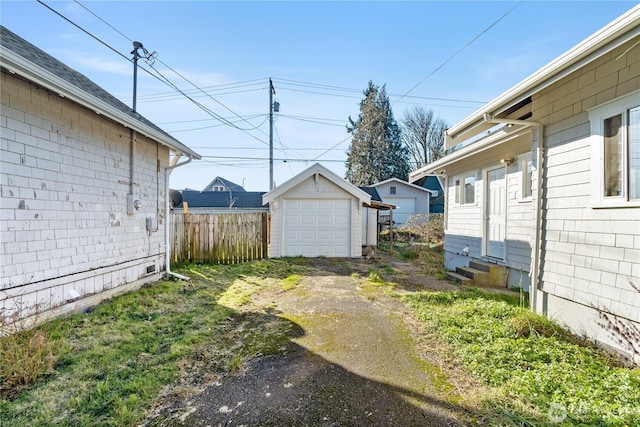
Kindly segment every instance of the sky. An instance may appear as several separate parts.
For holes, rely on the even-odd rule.
[[[140,41],[155,62],[139,59],[136,110],[204,158],[174,170],[170,184],[171,188],[201,190],[217,176],[244,186],[247,191],[269,191],[269,78],[272,82],[280,111],[273,114],[274,180],[277,186],[317,162],[344,177],[346,154],[351,139],[345,128],[349,118],[357,119],[364,90],[370,81],[379,86],[385,85],[396,121],[400,124],[406,112],[417,106],[432,111],[451,127],[636,5],[638,1],[420,1],[402,2],[380,1],[271,2],[171,1],[0,1],[0,24],[83,74],[130,106],[133,101],[133,41]]]

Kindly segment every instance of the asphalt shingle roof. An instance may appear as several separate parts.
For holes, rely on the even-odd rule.
[[[235,208],[263,208],[262,197],[266,192],[241,192],[235,193],[231,192],[202,191],[204,192],[194,191],[182,191],[183,203],[187,201],[189,208],[204,207],[209,207],[228,208],[230,203],[229,198],[235,199],[233,206]],[[178,207],[184,207],[181,203]]]
[[[125,114],[134,122],[139,122],[157,131],[171,141],[171,145],[180,148],[184,148],[185,153],[195,153],[156,125],[133,110],[128,106],[85,76],[30,43],[5,27],[0,25],[0,56],[4,50],[10,51],[46,71],[61,79],[85,93],[90,95]]]

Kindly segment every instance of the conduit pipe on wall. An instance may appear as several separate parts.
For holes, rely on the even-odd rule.
[[[191,162],[193,159],[191,155],[189,155],[187,160],[181,163],[177,163],[180,156],[178,154],[170,166],[165,167],[165,277],[173,276],[181,280],[191,280],[186,276],[170,271],[170,248],[169,223],[170,219],[169,192],[169,180],[171,171],[176,168],[183,166]]]
[[[532,311],[537,312],[537,295],[539,276],[540,255],[541,247],[542,201],[542,164],[544,145],[544,140],[543,133],[544,127],[542,123],[534,121],[509,119],[494,118],[490,113],[485,113],[483,117],[485,122],[492,124],[500,124],[521,126],[524,128],[531,127],[535,127],[537,131],[536,170],[536,179],[537,183],[536,198],[536,204],[535,229],[533,247],[533,254],[531,267],[530,308]]]

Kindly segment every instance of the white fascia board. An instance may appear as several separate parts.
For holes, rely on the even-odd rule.
[[[125,126],[137,132],[155,140],[177,152],[195,159],[201,159],[201,156],[178,141],[141,122],[90,94],[69,83],[63,79],[38,66],[7,49],[3,49],[0,58],[0,64],[10,72],[18,75],[69,100]]]
[[[629,11],[537,71],[492,101],[446,131],[446,148],[456,145],[492,127],[484,121],[484,114],[496,115],[517,102],[540,91],[579,68],[585,65],[640,34],[640,4]]]
[[[533,126],[523,126],[516,130],[505,131],[504,128],[480,140],[466,146],[430,164],[410,173],[409,180],[414,182],[421,178],[431,175],[446,175],[446,167],[450,165],[502,144],[508,141],[526,134],[532,132]]]
[[[367,193],[347,181],[318,163],[316,163],[271,191],[263,195],[263,205],[271,202],[281,195],[285,193],[316,173],[324,177],[333,183],[360,200],[363,203],[369,204],[371,201],[371,196]]]

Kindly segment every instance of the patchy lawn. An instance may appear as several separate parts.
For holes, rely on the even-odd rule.
[[[199,384],[236,369],[248,358],[285,351],[291,331],[290,323],[275,317],[243,309],[253,293],[262,290],[272,292],[295,286],[297,278],[288,276],[305,270],[293,259],[288,261],[262,261],[233,266],[191,266],[176,270],[192,278],[192,282],[163,281],[99,305],[93,311],[48,323],[37,329],[37,336],[53,344],[47,357],[54,360],[53,369],[44,371],[32,384],[7,387],[8,379],[0,376],[0,425],[23,426],[48,425],[98,425],[133,426],[145,419],[159,399],[179,399],[194,393],[193,384]],[[0,342],[2,351],[7,351],[9,340],[5,337]]]
[[[406,246],[395,249],[400,261],[381,254],[372,261],[291,259],[260,261],[233,266],[186,266],[176,271],[191,277],[191,282],[162,281],[100,305],[90,312],[48,323],[26,335],[0,339],[0,358],[12,348],[24,348],[24,343],[47,343],[39,357],[47,362],[41,366],[26,358],[21,359],[35,365],[27,386],[6,370],[0,371],[0,425],[18,426],[57,425],[92,425],[137,426],[174,402],[182,402],[218,379],[241,368],[246,361],[260,356],[290,353],[292,338],[301,334],[300,326],[271,312],[269,301],[277,301],[284,293],[295,292],[303,278],[326,271],[360,278],[363,295],[374,302],[381,292],[401,299],[413,313],[412,321],[425,333],[414,337],[424,358],[445,376],[438,381],[454,385],[443,399],[467,408],[474,417],[470,422],[481,425],[539,426],[544,425],[638,425],[640,402],[640,369],[624,368],[606,354],[577,340],[549,321],[529,313],[519,295],[509,296],[458,288],[427,276],[441,274],[441,253],[432,249],[421,250]]]

